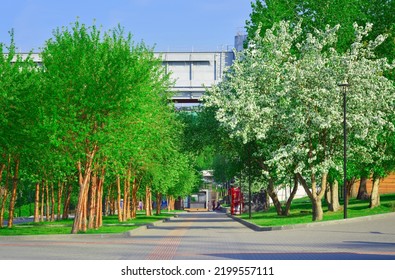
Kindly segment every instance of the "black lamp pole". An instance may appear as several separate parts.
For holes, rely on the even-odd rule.
[[[248,188],[249,210],[249,219],[253,218],[252,217],[251,206],[252,195],[250,194],[252,193],[251,188],[251,173],[252,169],[251,154],[251,143],[249,143],[248,146],[249,163],[248,180]]]
[[[344,175],[343,184],[343,189],[344,209],[344,219],[347,219],[347,206],[348,202],[347,193],[347,151],[346,147],[347,141],[346,118],[346,97],[347,89],[350,85],[346,82],[344,82],[338,85],[342,88],[343,98],[343,149],[344,147],[343,154],[343,171]]]

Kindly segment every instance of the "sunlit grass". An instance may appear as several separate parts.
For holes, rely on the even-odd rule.
[[[0,236],[23,235],[32,235],[65,234],[70,234],[73,222],[72,218],[67,220],[63,220],[51,222],[43,222],[35,223],[31,222],[27,223],[15,224],[11,229],[5,228],[0,228]],[[118,216],[103,216],[103,226],[98,229],[90,229],[83,234],[103,234],[122,233],[136,228],[140,226],[145,225],[174,216],[174,213],[163,213],[159,215],[147,216],[142,212],[138,212],[137,218],[122,222],[118,222]]]
[[[251,221],[247,212],[243,214],[240,217],[260,226],[279,226],[299,224],[308,223],[312,223],[312,209],[310,200],[306,197],[306,198],[295,199],[292,204],[289,216],[278,216],[273,206],[268,212],[253,212]],[[352,218],[394,212],[395,210],[395,194],[388,194],[384,195],[381,195],[381,206],[369,210],[369,201],[363,201],[352,198],[349,201],[347,209],[347,217]],[[337,212],[331,212],[327,210],[327,205],[323,202],[324,214],[323,221],[337,220],[342,219],[344,214],[342,209]]]

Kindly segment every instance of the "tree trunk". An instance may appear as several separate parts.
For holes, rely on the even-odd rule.
[[[145,203],[145,208],[146,216],[152,216],[152,195],[151,190],[149,186],[146,186],[146,190]]]
[[[87,231],[88,207],[88,198],[89,182],[88,185],[86,189],[86,193],[84,195],[84,200],[82,206],[82,215],[80,227],[80,231],[85,232]]]
[[[91,229],[94,227],[95,216],[96,210],[96,206],[97,186],[97,175],[95,171],[91,177],[91,182],[89,192],[89,204],[88,202],[89,207],[88,224],[88,228]]]
[[[128,201],[128,191],[127,178],[125,178],[124,181],[123,198],[123,206],[122,213],[123,221],[126,221],[127,219]]]
[[[374,208],[380,206],[380,199],[379,190],[380,182],[380,178],[377,178],[373,177],[373,183],[372,190],[370,198],[370,203],[369,208]]]
[[[335,181],[329,184],[329,189],[328,191],[330,195],[330,201],[328,201],[328,210],[334,212],[336,212],[340,210],[341,208],[339,201],[338,182],[337,180],[333,180]]]
[[[10,172],[7,172],[6,181],[5,185],[3,186],[0,185],[0,227],[1,229],[3,227],[4,219],[4,211],[6,206],[5,204],[7,200],[8,192],[9,173]],[[5,168],[5,164],[2,164],[0,170],[0,184],[3,182],[3,172]]]
[[[306,181],[301,175],[300,173],[297,173],[297,178],[304,188],[312,203],[312,220],[315,221],[319,221],[323,219],[322,199],[326,191],[327,179],[327,173],[323,173],[322,176],[321,184],[321,188],[319,192],[317,190],[316,179],[314,173],[311,177],[311,190],[310,190]]]
[[[113,189],[113,184],[110,184],[108,187],[107,196],[106,194],[104,209],[105,207],[105,215],[113,215],[112,203],[113,199],[112,197]]]
[[[54,187],[53,183],[51,183],[51,221],[55,221],[55,196]]]
[[[124,186],[124,194],[123,213],[123,220],[125,221],[129,219],[130,219],[131,215],[130,214],[130,199],[131,201],[130,194],[130,185],[131,173],[130,169],[128,169],[126,179],[125,177]]]
[[[49,191],[48,183],[47,181],[45,185],[46,197],[46,221],[50,221],[50,207],[49,198],[50,200]]]
[[[103,182],[102,184],[102,179],[99,179],[97,190],[96,203],[96,208],[94,228],[97,229],[101,227],[102,225],[102,194],[103,190],[102,188]]]
[[[57,220],[59,221],[61,218],[61,209],[62,199],[63,191],[65,183],[61,182],[58,183],[57,201]]]
[[[137,197],[138,187],[136,178],[134,178],[132,186],[132,203],[131,218],[136,218],[137,213],[138,201]]]
[[[35,189],[35,193],[34,212],[34,222],[37,223],[38,223],[40,218],[39,215],[40,197],[39,195],[40,191],[40,187],[39,183],[36,183]]]
[[[95,217],[96,215],[95,225],[95,229],[97,229],[102,226],[102,222],[103,204],[103,187],[105,175],[105,167],[103,167],[101,171],[101,174],[99,178],[98,179],[97,200],[96,201],[96,212]]]
[[[5,164],[1,164],[0,169],[0,228],[4,227],[3,226],[4,218],[4,209],[7,196],[7,192],[8,192],[6,187],[2,185],[3,179],[2,181],[3,176],[3,172],[5,169]]]
[[[173,211],[175,208],[175,200],[174,196],[168,196],[168,211]]]
[[[45,198],[45,183],[43,180],[42,184],[41,199],[40,217],[40,221],[43,222],[44,220],[44,214]]]
[[[272,200],[273,203],[275,207],[277,214],[277,215],[281,216],[282,214],[282,209],[281,204],[278,198],[277,194],[274,190],[274,186],[273,181],[272,179],[269,179],[269,183],[267,191],[268,191],[268,194]]]
[[[313,221],[321,221],[323,219],[323,215],[322,200],[317,198],[312,201],[312,209],[313,213],[312,218]]]
[[[86,231],[86,223],[87,197],[89,188],[89,184],[91,173],[92,166],[94,157],[97,150],[96,145],[91,152],[87,154],[85,167],[83,171],[82,169],[80,160],[77,164],[78,171],[79,175],[79,180],[78,178],[80,188],[79,193],[78,200],[75,212],[75,216],[73,225],[71,233],[74,234],[78,233],[79,230]]]
[[[11,196],[10,202],[9,211],[8,228],[12,228],[13,224],[14,213],[15,209],[15,205],[17,194],[17,189],[18,183],[19,177],[18,179],[19,171],[19,160],[18,158],[15,162],[15,169],[13,179],[13,183],[12,187]]]
[[[5,204],[7,199],[8,193],[7,188],[5,188],[4,187],[3,192],[0,197],[1,198],[0,205],[0,228],[4,227],[3,226],[4,220],[4,216]]]
[[[332,184],[331,186],[332,183],[330,183],[329,189],[328,187],[325,193],[325,201],[327,202],[328,206],[329,208],[332,200],[331,197],[332,196],[331,192],[332,186],[331,188]]]
[[[282,209],[282,215],[285,216],[289,216],[289,213],[292,201],[294,198],[298,189],[298,180],[295,174],[294,179],[294,185],[291,193],[287,201],[284,209]]]
[[[369,199],[369,195],[367,189],[367,177],[363,176],[362,176],[360,180],[360,183],[357,196],[357,199],[361,200],[365,200]]]
[[[4,227],[3,226],[4,220],[4,212],[6,205],[5,205],[7,200],[8,192],[7,188],[3,188],[5,189],[2,189],[2,193],[0,197],[1,198],[0,205],[0,228]]]
[[[117,196],[118,216],[118,221],[121,222],[123,221],[122,211],[121,202],[121,187],[120,178],[121,177],[117,176]]]
[[[156,196],[156,215],[160,215],[161,213],[161,206],[162,198],[162,194],[158,192]]]
[[[66,196],[64,202],[63,210],[62,219],[65,220],[69,218],[69,211],[71,198],[72,190],[72,184],[69,183],[67,190]]]

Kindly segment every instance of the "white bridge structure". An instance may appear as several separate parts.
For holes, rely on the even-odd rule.
[[[215,51],[196,51],[186,52],[178,51],[154,52],[155,57],[160,58],[165,69],[166,73],[171,73],[171,79],[176,83],[170,90],[174,93],[172,99],[177,109],[189,109],[192,107],[197,106],[201,103],[201,99],[207,89],[217,84],[222,80],[224,73],[229,66],[231,66],[235,58],[235,51],[240,51],[243,47],[243,43],[247,35],[239,34],[235,35],[235,42],[234,49],[230,49]],[[32,53],[32,58],[37,64],[41,64],[42,61],[39,53]],[[26,53],[20,53],[25,58],[28,54]]]

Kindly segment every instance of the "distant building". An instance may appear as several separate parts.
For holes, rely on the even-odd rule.
[[[244,48],[244,44],[247,39],[247,35],[242,33],[238,33],[235,37],[234,47],[237,52],[242,51]]]
[[[171,73],[171,78],[175,80],[175,86],[171,89],[174,93],[172,99],[175,103],[177,109],[187,108],[199,105],[204,94],[207,88],[217,84],[221,81],[226,68],[232,65],[234,58],[234,51],[214,51],[212,52],[169,52],[155,53],[156,56],[161,58],[163,62],[163,66],[166,68],[166,72]]]

